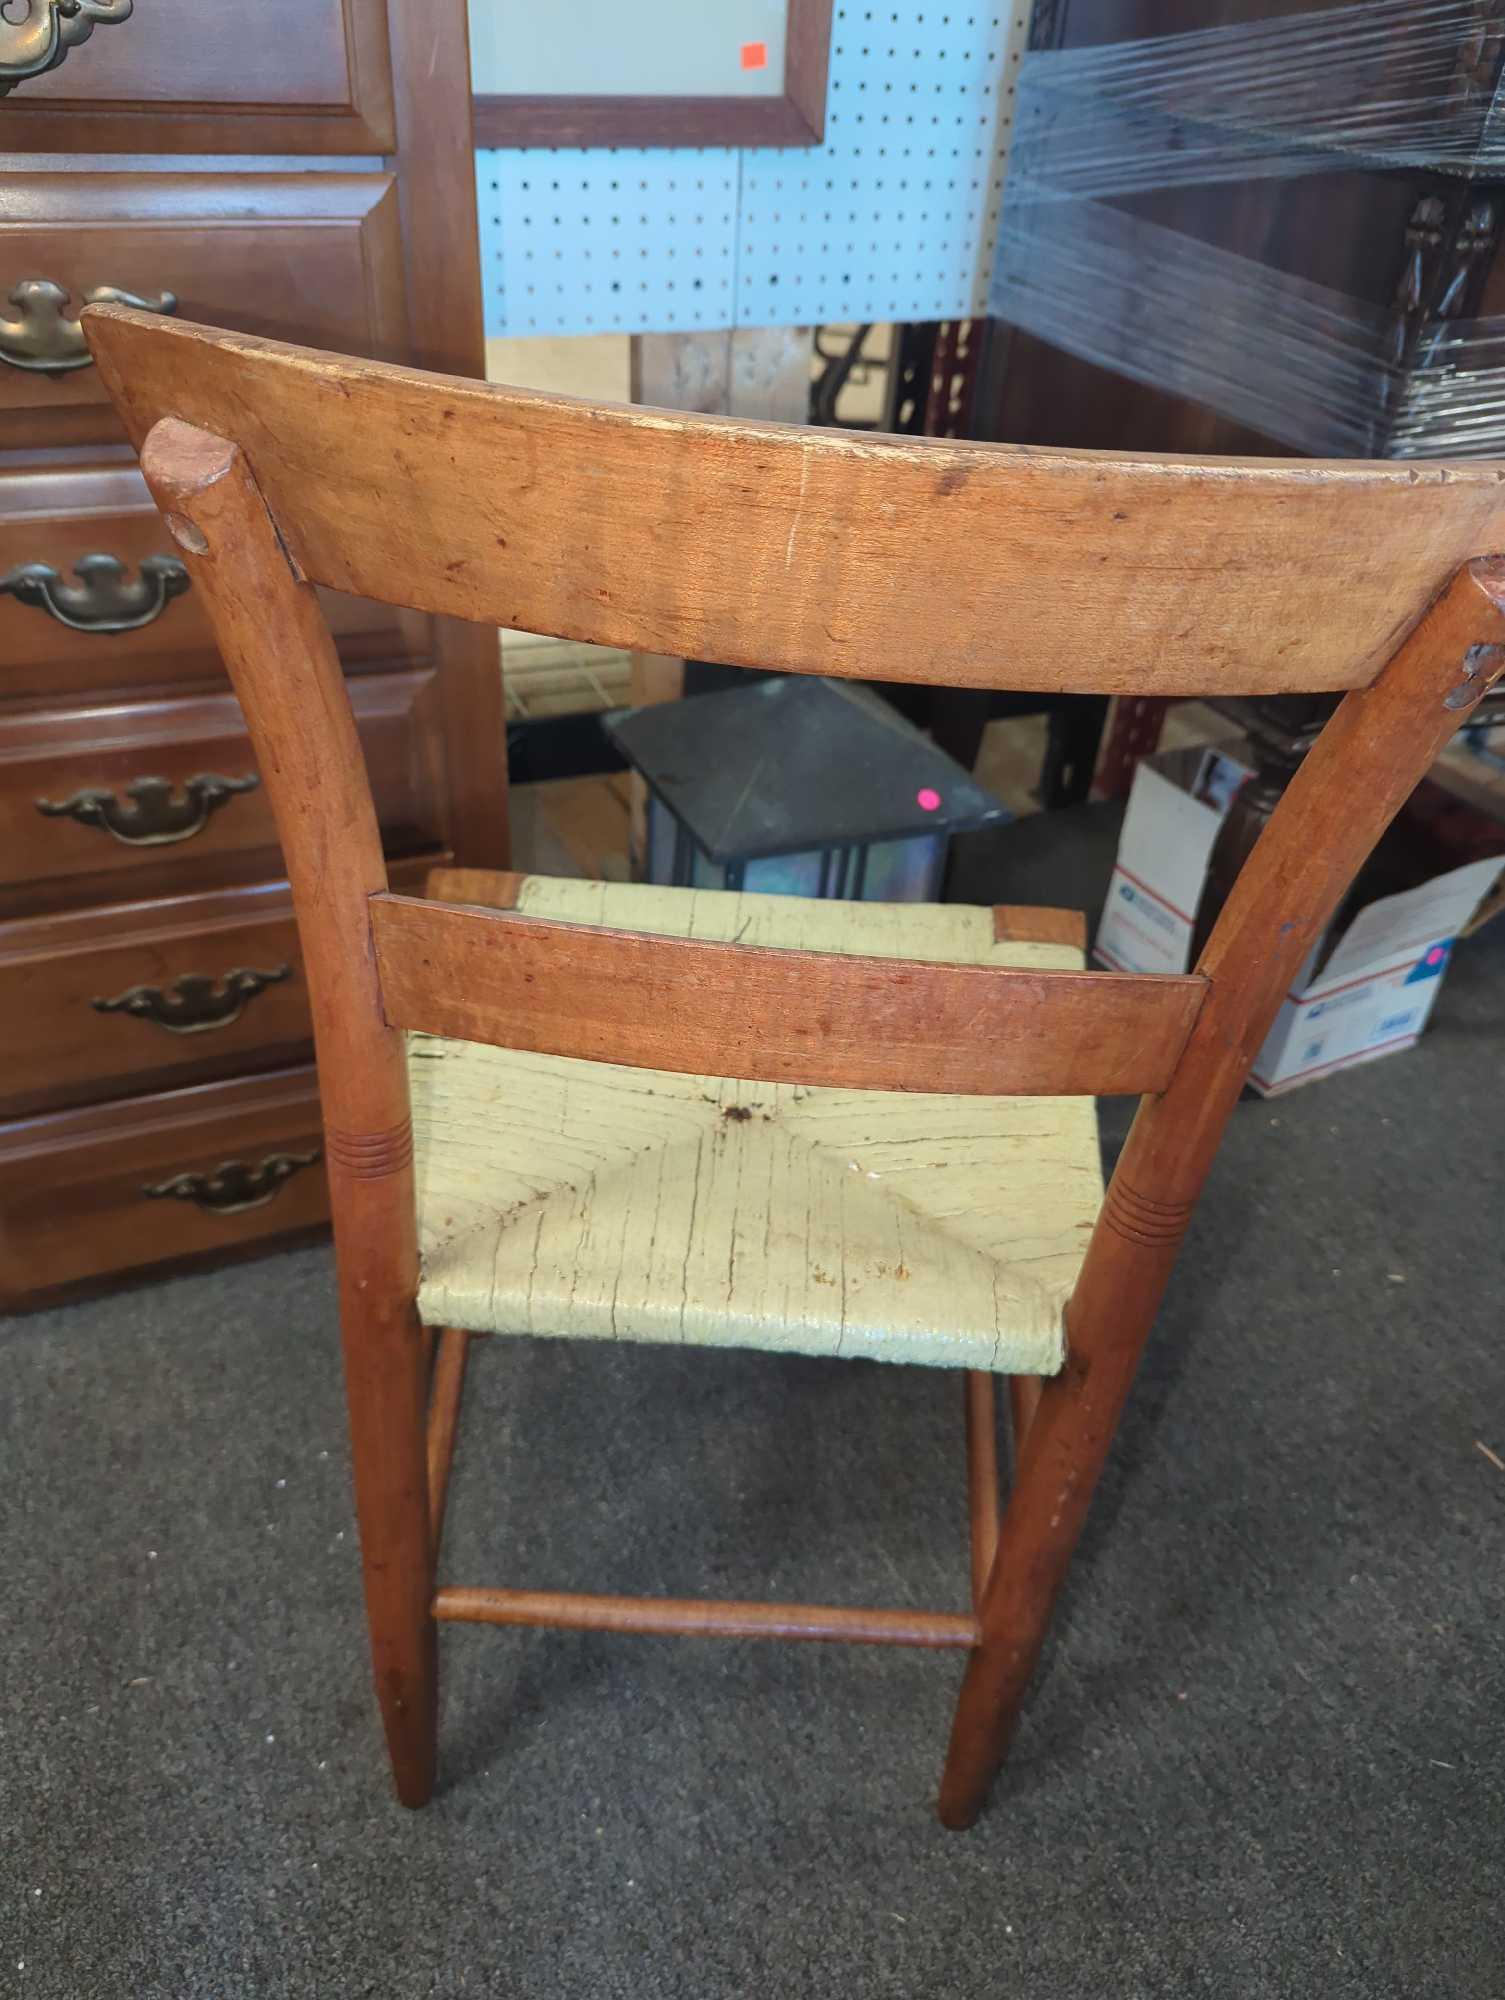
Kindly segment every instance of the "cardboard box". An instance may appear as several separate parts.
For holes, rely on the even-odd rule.
[[[1379,898],[1348,917],[1343,935],[1319,940],[1293,983],[1251,1073],[1250,1082],[1264,1096],[1274,1096],[1342,1068],[1410,1048],[1419,1037],[1437,995],[1456,938],[1473,925],[1505,872],[1505,829],[1501,827],[1501,854],[1447,870],[1404,892]],[[1195,915],[1216,836],[1238,786],[1253,772],[1247,744],[1234,743],[1164,752],[1141,762],[1136,772],[1093,957],[1110,969],[1171,974],[1187,970]]]

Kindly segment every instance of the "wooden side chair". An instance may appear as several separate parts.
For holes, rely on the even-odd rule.
[[[1162,1291],[1244,1075],[1301,960],[1376,838],[1505,660],[1505,485],[1496,466],[1194,461],[935,443],[591,405],[332,357],[113,307],[90,307],[84,325],[233,675],[283,839],[317,1034],[359,1517],[375,1679],[400,1799],[423,1804],[435,1779],[437,1620],[957,1647],[967,1659],[939,1797],[946,1825],[970,1825],[1001,1761]],[[449,872],[424,900],[390,893],[352,714],[314,585],[482,622],[737,664],[953,685],[1160,694],[1349,690],[1239,878],[1193,975],[1158,979],[1084,971],[1080,922],[1063,913],[858,906]],[[469,1336],[518,1331],[866,1355],[963,1371],[972,1539],[970,1608],[962,1613],[607,1597],[436,1583],[439,1530]],[[1103,1200],[1090,1097],[1140,1094],[1138,1116]],[[1010,1377],[1016,1463],[1006,1506],[998,1495],[992,1384]]]

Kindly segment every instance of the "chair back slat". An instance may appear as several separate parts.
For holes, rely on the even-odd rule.
[[[382,894],[371,899],[372,932],[386,1020],[396,1027],[545,1054],[649,1069],[838,1088],[988,1095],[1136,1094],[1161,1090],[1169,1082],[1208,988],[1201,978],[1019,969],[765,948],[628,932]]]
[[[1305,692],[1365,685],[1462,561],[1505,544],[1505,491],[1495,465],[1188,461],[886,437],[589,404],[340,358],[113,307],[91,307],[85,317],[96,359],[139,444],[164,411],[212,432],[232,424],[298,570],[311,581],[369,598],[568,638],[789,671],[976,687],[1167,694]]]

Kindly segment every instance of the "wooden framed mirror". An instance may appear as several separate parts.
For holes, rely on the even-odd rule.
[[[823,140],[833,0],[649,0],[626,8],[617,0],[491,0],[470,0],[475,136],[479,146],[807,146]]]

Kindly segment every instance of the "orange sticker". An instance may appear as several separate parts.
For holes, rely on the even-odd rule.
[[[740,50],[740,63],[743,70],[758,70],[766,68],[768,63],[767,45],[762,40],[742,43]]]

